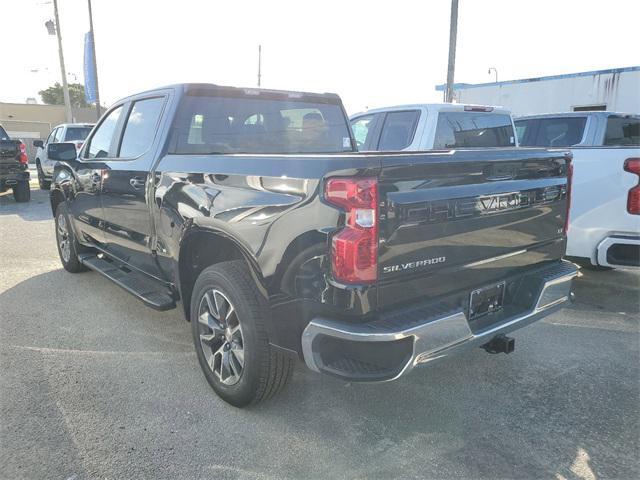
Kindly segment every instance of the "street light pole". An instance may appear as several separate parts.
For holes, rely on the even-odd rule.
[[[495,83],[499,82],[498,81],[498,72],[496,68],[494,67],[490,67],[488,70],[488,74],[491,74],[491,71],[494,71],[495,75]]]
[[[99,91],[98,83],[97,66],[97,62],[95,50],[95,39],[93,26],[92,11],[92,7],[91,0],[87,0],[88,2],[89,19],[90,27],[90,32],[92,43],[93,67],[93,72],[95,80],[96,104],[96,109],[97,119],[99,120],[101,115],[101,111]]]
[[[53,0],[54,8],[55,25],[57,36],[59,51],[59,57],[61,72],[66,118],[67,123],[71,123],[73,121],[69,91],[66,75],[62,45],[61,31],[57,4],[57,0]]]
[[[449,44],[448,65],[447,73],[446,94],[445,101],[451,103],[454,98],[454,92],[453,88],[454,80],[455,60],[457,32],[458,8],[458,0],[452,0],[451,5],[450,36]]]

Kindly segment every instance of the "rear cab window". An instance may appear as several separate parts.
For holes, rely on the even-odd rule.
[[[570,117],[562,117],[540,118],[517,120],[515,122],[518,139],[521,146],[558,147],[568,147],[581,143],[584,136],[587,119],[587,117],[572,116]]]
[[[515,146],[515,135],[510,115],[502,113],[457,111],[453,112],[441,111],[438,116],[433,149],[506,147]]]
[[[640,118],[636,117],[622,116],[610,116],[607,120],[607,124],[605,132],[604,145],[607,146],[640,146]]]
[[[213,89],[203,89],[189,92],[182,99],[172,125],[170,153],[183,154],[263,153],[282,154],[307,153],[337,153],[354,150],[348,125],[341,103],[332,99],[285,92],[274,92]]]

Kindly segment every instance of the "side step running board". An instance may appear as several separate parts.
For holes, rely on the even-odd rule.
[[[111,280],[119,286],[133,295],[150,307],[162,311],[171,309],[176,307],[175,299],[167,287],[156,280],[140,272],[129,269],[107,258],[101,258],[93,254],[84,254],[79,256],[81,263]]]

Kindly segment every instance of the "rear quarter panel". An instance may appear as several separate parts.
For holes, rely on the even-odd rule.
[[[338,227],[341,212],[323,202],[321,197],[322,179],[328,176],[377,175],[379,168],[378,155],[307,155],[287,156],[265,155],[165,155],[155,169],[155,184],[152,208],[157,232],[159,261],[173,282],[178,283],[177,273],[182,242],[192,230],[213,232],[234,240],[254,268],[257,277],[271,297],[290,293],[282,283],[284,278],[290,278],[290,261],[298,249],[306,250],[315,245],[326,254],[328,235]],[[315,299],[332,304],[319,291]]]
[[[626,206],[628,190],[638,183],[638,176],[624,171],[623,167],[625,159],[633,157],[640,157],[640,148],[612,147],[585,147],[572,149],[574,170],[567,252],[569,256],[589,258],[594,266],[596,263],[596,246],[606,237],[615,234],[631,233],[640,236],[640,217],[627,213]]]

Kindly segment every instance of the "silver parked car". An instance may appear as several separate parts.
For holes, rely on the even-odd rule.
[[[36,163],[39,185],[41,189],[49,189],[52,177],[55,161],[49,160],[47,156],[47,147],[49,144],[56,143],[70,142],[76,144],[76,150],[79,151],[94,125],[90,123],[72,123],[68,124],[62,124],[55,127],[44,142],[41,140],[34,140],[33,145],[37,147],[36,158]]]

